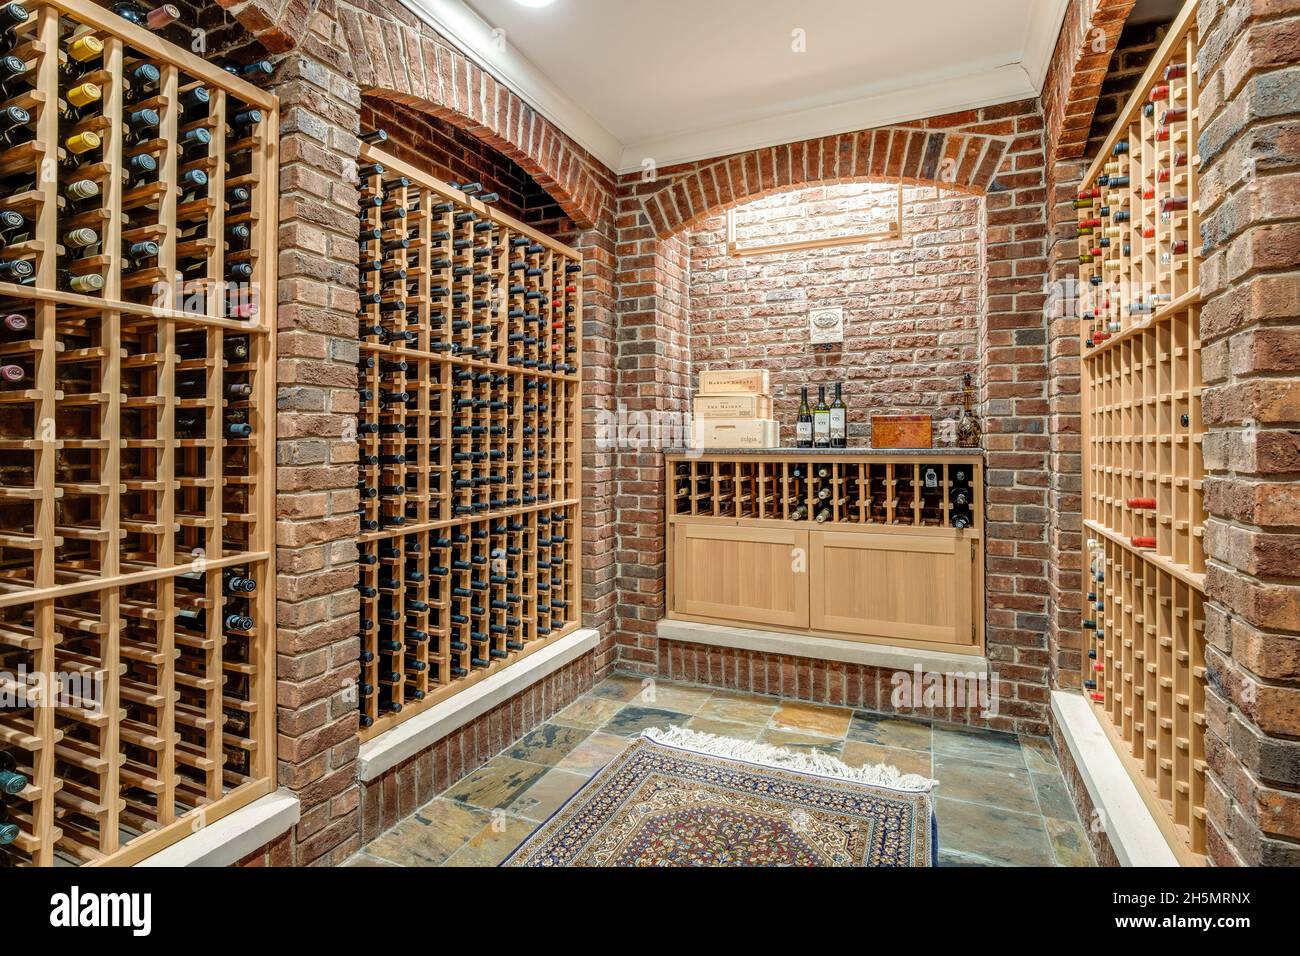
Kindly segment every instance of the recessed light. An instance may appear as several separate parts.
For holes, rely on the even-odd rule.
[[[549,5],[555,0],[515,0],[515,2],[523,6],[535,8],[541,8]]]

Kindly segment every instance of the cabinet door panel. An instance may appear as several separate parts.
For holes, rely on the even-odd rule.
[[[807,560],[808,532],[800,531],[691,524],[678,524],[674,535],[674,602],[671,610],[686,614],[723,619],[804,628],[808,626],[808,587]]]
[[[968,645],[974,643],[972,580],[974,565],[969,537],[840,532],[813,532],[810,537],[810,621],[813,629],[872,637]]]

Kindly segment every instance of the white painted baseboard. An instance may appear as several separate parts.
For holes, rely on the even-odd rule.
[[[391,768],[428,748],[451,733],[595,648],[599,639],[598,631],[589,629],[579,629],[472,686],[361,745],[359,757],[360,779],[365,782],[375,779]]]
[[[284,789],[269,794],[199,830],[176,843],[136,864],[143,867],[221,867],[230,866],[289,831],[300,819],[300,802],[297,796]]]
[[[661,619],[657,626],[657,637],[676,641],[749,650],[766,653],[856,664],[894,670],[909,671],[919,665],[922,671],[941,673],[986,673],[989,666],[986,657],[847,640],[839,640],[795,633]]]
[[[1131,777],[1124,767],[1092,708],[1080,693],[1071,691],[1052,691],[1051,708],[1057,725],[1073,759],[1119,862],[1126,866],[1179,866],[1178,862]],[[1094,825],[1092,821],[1082,821],[1085,826]]]

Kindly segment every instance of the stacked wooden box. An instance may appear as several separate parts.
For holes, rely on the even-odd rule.
[[[699,448],[773,448],[780,446],[780,425],[773,417],[773,406],[767,370],[734,370],[702,371],[699,376],[699,390],[694,399],[694,447]]]

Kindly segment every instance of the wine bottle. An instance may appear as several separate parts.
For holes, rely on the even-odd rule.
[[[21,773],[17,772],[17,763],[8,751],[0,751],[0,792],[6,795],[13,796],[22,792],[28,785],[28,778]]]
[[[34,276],[34,266],[30,260],[20,259],[14,259],[10,260],[0,259],[0,281],[19,283],[29,282]]]
[[[846,413],[847,409],[842,397],[842,383],[837,382],[835,386],[835,397],[830,407],[830,438],[832,447],[841,448],[847,447]]]
[[[830,410],[826,402],[825,385],[820,385],[817,405],[813,412],[813,447],[830,447]]]
[[[92,131],[86,131],[65,137],[63,155],[60,160],[61,165],[72,168],[79,165],[82,158],[91,151],[99,148],[102,144],[100,137]]]
[[[813,419],[808,403],[808,387],[804,385],[801,389],[801,400],[799,408],[797,423],[797,447],[813,447]]]
[[[30,15],[22,3],[14,1],[0,5],[0,50],[8,51],[16,44],[16,27],[26,22]]]
[[[83,82],[69,89],[65,92],[60,105],[60,115],[66,121],[75,122],[88,112],[87,108],[96,103],[100,102],[102,98],[102,90],[99,85],[89,82]]]
[[[0,145],[13,145],[22,141],[29,134],[28,126],[32,118],[30,113],[24,108],[14,105],[10,105],[0,108]]]

